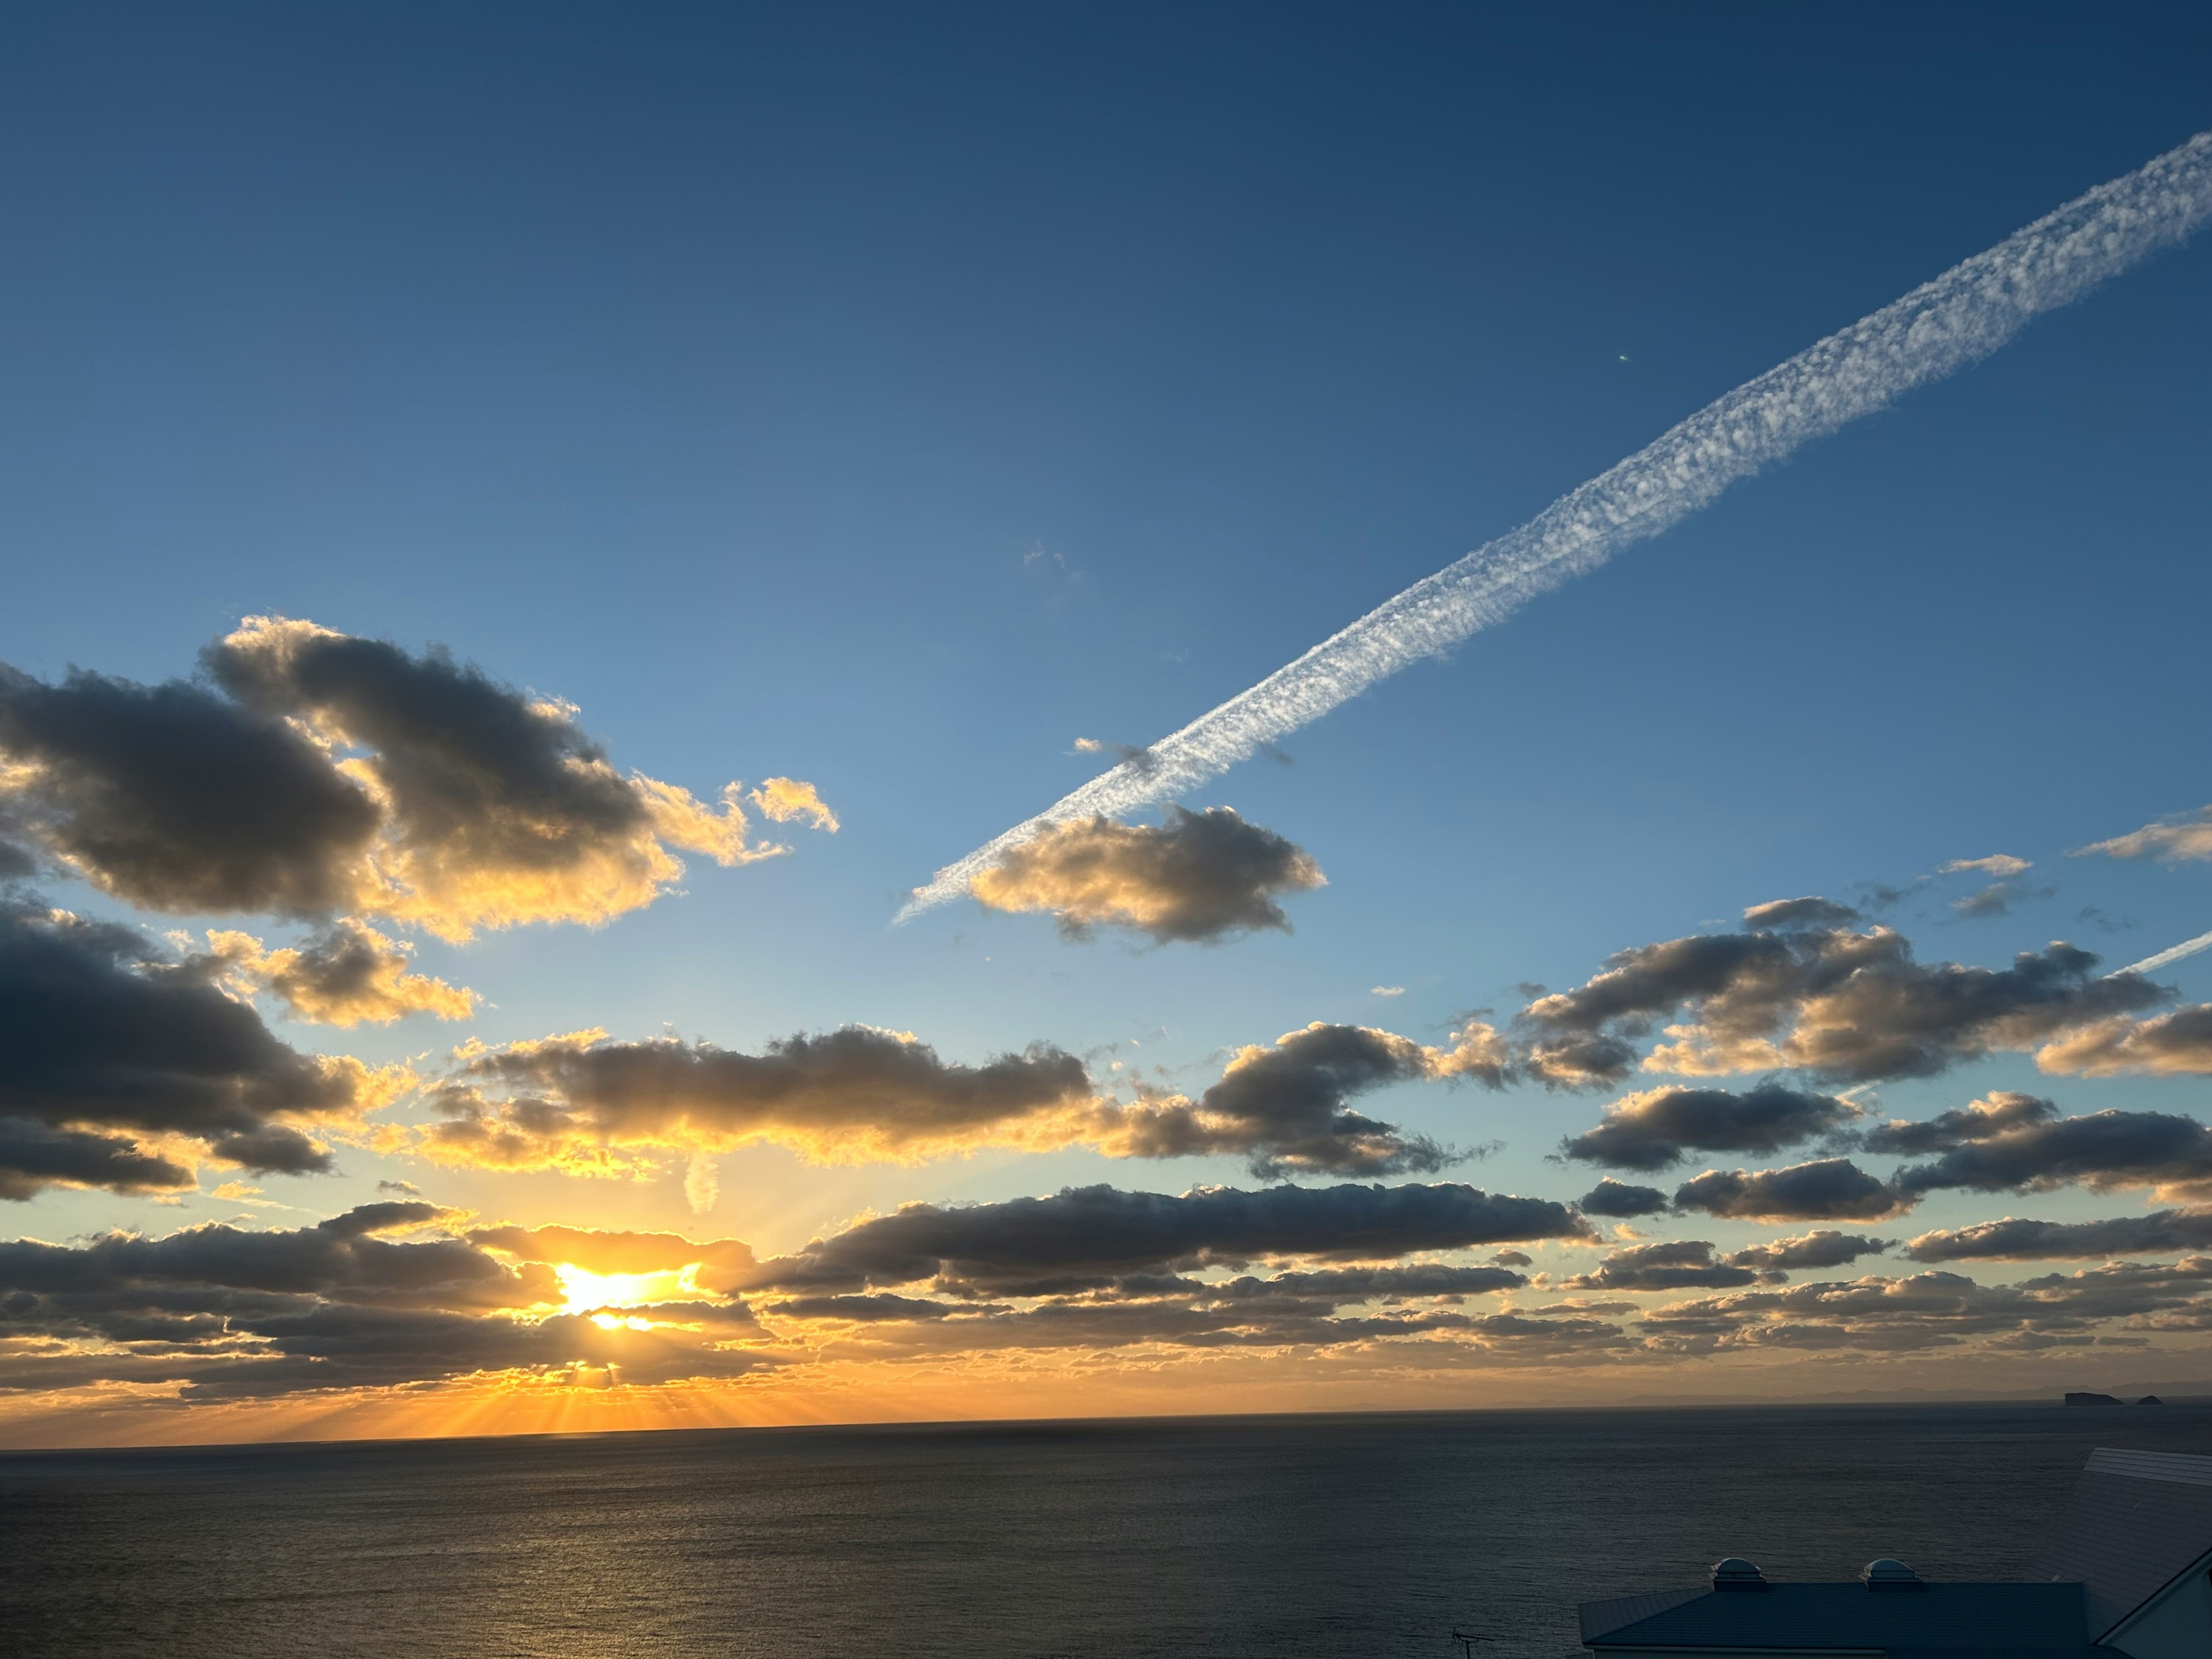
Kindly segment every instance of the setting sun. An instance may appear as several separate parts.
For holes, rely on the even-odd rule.
[[[560,1311],[570,1314],[590,1313],[606,1309],[636,1307],[660,1303],[696,1299],[705,1294],[696,1282],[696,1263],[678,1268],[630,1273],[597,1273],[562,1262],[553,1268],[567,1298]],[[613,1328],[613,1323],[603,1321],[604,1328]]]

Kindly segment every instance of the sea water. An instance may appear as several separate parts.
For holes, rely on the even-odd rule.
[[[1458,1656],[1453,1630],[1485,1635],[1494,1659],[1555,1659],[1574,1649],[1577,1601],[1698,1581],[1713,1559],[1742,1553],[1776,1577],[1845,1578],[1875,1555],[1897,1555],[1929,1577],[2024,1577],[2090,1449],[2100,1444],[2212,1453],[2212,1403],[2088,1410],[2043,1405],[1539,1411],[713,1431],[0,1455],[0,1650],[12,1656],[162,1656],[164,1659],[671,1659],[674,1656]]]

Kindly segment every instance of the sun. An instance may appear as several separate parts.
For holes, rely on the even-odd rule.
[[[624,1322],[606,1312],[610,1310],[642,1307],[661,1303],[698,1299],[704,1293],[694,1278],[699,1264],[634,1273],[599,1273],[562,1262],[553,1268],[567,1300],[559,1311],[565,1314],[589,1314],[599,1316],[607,1329]]]

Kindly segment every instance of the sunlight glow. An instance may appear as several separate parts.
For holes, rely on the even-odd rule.
[[[605,1309],[641,1307],[660,1303],[696,1300],[706,1295],[695,1279],[701,1264],[687,1264],[682,1267],[635,1273],[595,1273],[564,1262],[553,1269],[567,1299],[560,1311],[569,1314],[593,1313]],[[614,1324],[601,1321],[603,1328],[614,1328]],[[632,1328],[644,1328],[641,1322],[632,1322]]]

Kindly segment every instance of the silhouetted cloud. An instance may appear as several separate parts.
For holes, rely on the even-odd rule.
[[[1776,1275],[1799,1270],[1819,1270],[1852,1264],[1863,1255],[1880,1254],[1888,1249],[1893,1241],[1828,1230],[1818,1230],[1806,1234],[1780,1239],[1735,1252],[1726,1258],[1729,1263]]]
[[[2030,1350],[2099,1342],[2098,1328],[2118,1319],[2130,1330],[2202,1329],[2212,1323],[2207,1286],[2212,1285],[2212,1258],[2195,1258],[2172,1265],[2112,1264],[2069,1275],[2053,1274],[2011,1285],[1985,1285],[1952,1272],[1929,1271],[1902,1278],[1869,1276],[1848,1282],[1812,1282],[1784,1288],[1746,1289],[1651,1310],[1643,1316],[1648,1349],[1655,1354],[1698,1354],[1761,1350],[1853,1350],[1877,1353],[1956,1347],[1972,1340],[1988,1348]]]
[[[448,1237],[392,1241],[379,1235],[442,1224],[455,1213],[424,1203],[368,1205],[312,1227],[263,1232],[208,1224],[156,1240],[114,1232],[76,1246],[0,1243],[0,1389],[46,1388],[91,1381],[182,1383],[185,1400],[281,1395],[304,1390],[434,1382],[484,1370],[568,1376],[579,1368],[638,1382],[740,1374],[769,1362],[767,1356],[726,1346],[760,1334],[743,1304],[700,1297],[623,1305],[617,1317],[568,1310],[558,1275],[540,1261],[510,1265],[470,1242]],[[6,1339],[36,1341],[64,1363],[42,1365]]]
[[[1432,1048],[1382,1030],[1318,1024],[1232,1056],[1220,1080],[1196,1098],[1146,1090],[1132,1103],[1100,1094],[1081,1061],[1048,1042],[974,1066],[945,1060],[910,1035],[860,1027],[771,1042],[758,1056],[671,1040],[616,1043],[592,1031],[464,1054],[456,1078],[430,1097],[441,1120],[420,1133],[418,1149],[438,1161],[502,1169],[560,1168],[577,1173],[637,1173],[663,1152],[720,1152],[755,1140],[783,1145],[817,1162],[909,1161],[1000,1145],[1040,1150],[1083,1144],[1116,1158],[1238,1155],[1264,1180],[1291,1174],[1373,1175],[1434,1170],[1466,1155],[1350,1109],[1349,1097],[1396,1081],[1472,1079],[1494,1084],[1501,1074],[1503,1042],[1487,1026],[1470,1025],[1452,1049]]]
[[[1656,1188],[1625,1183],[1609,1176],[1602,1178],[1595,1188],[1577,1200],[1577,1206],[1589,1215],[1613,1218],[1632,1218],[1659,1212],[1669,1208],[1670,1200],[1666,1192]]]
[[[535,921],[599,921],[648,902],[682,872],[672,848],[696,851],[732,865],[781,850],[748,843],[734,783],[713,806],[667,783],[618,773],[564,703],[531,697],[434,650],[423,655],[281,617],[252,617],[202,653],[208,683],[147,686],[76,671],[58,687],[0,668],[0,805],[50,858],[128,902],[161,911],[384,915],[459,939],[478,928]],[[810,785],[775,778],[754,794],[770,816],[835,827]]]
[[[1631,1095],[1608,1107],[1600,1125],[1562,1143],[1565,1157],[1647,1173],[1678,1164],[1688,1151],[1768,1153],[1835,1132],[1863,1115],[1861,1109],[1835,1097],[1797,1091],[1771,1084],[1739,1094],[1710,1088],[1666,1088]]]
[[[1917,1199],[1905,1197],[1844,1158],[1830,1158],[1769,1170],[1710,1170],[1678,1187],[1674,1200],[1676,1209],[1701,1211],[1715,1216],[1770,1220],[1877,1219],[1908,1208]]]
[[[330,1154],[307,1132],[350,1123],[392,1097],[399,1083],[350,1059],[302,1055],[274,1038],[252,1008],[227,997],[191,967],[167,962],[131,930],[84,921],[20,897],[0,902],[0,1195],[20,1199],[52,1184],[91,1185],[137,1193],[191,1186],[183,1143],[197,1143],[199,1155],[260,1170],[304,1172],[329,1168]]]
[[[1723,1288],[1750,1284],[1760,1278],[1757,1271],[1716,1260],[1711,1242],[1690,1240],[1650,1243],[1617,1249],[1607,1255],[1595,1270],[1565,1279],[1568,1288],[1643,1291],[1699,1288]]]
[[[2074,855],[2100,854],[2124,860],[2153,855],[2165,861],[2212,860],[2212,805],[2188,814],[2153,823],[2130,833],[2082,847]]]
[[[1869,1150],[1940,1153],[1931,1161],[1899,1170],[1893,1182],[1899,1192],[1915,1196],[1940,1188],[1966,1188],[1988,1192],[2044,1190],[2075,1182],[2100,1189],[2151,1186],[2179,1194],[2212,1194],[2212,1132],[2193,1119],[2168,1114],[2113,1110],[2065,1118],[2048,1099],[2001,1091],[1927,1122],[1894,1122],[1866,1136]]]
[[[277,715],[238,706],[202,686],[178,683],[150,687],[75,670],[57,687],[0,666],[0,753],[9,763],[0,788],[19,820],[49,854],[115,896],[147,908],[182,911],[320,913],[350,905],[361,884],[359,869],[384,816],[370,791]]]
[[[1794,1068],[1851,1083],[1931,1075],[1994,1050],[2026,1050],[2065,1032],[2154,1006],[2168,994],[2133,973],[2096,978],[2097,957],[2063,942],[2017,956],[2007,969],[1916,963],[1905,937],[1883,926],[1863,931],[1810,926],[1683,938],[1620,952],[1581,988],[1532,1000],[1516,1020],[1529,1076],[1559,1087],[1617,1083],[1638,1062],[1635,1042],[1666,1018],[1668,1040],[1641,1061],[1646,1070],[1699,1075]]]
[[[1321,868],[1305,850],[1224,806],[1194,812],[1171,804],[1158,827],[1124,824],[1103,817],[1059,824],[1014,848],[973,878],[969,890],[982,904],[999,910],[1051,913],[1064,936],[1082,939],[1102,925],[1147,934],[1155,942],[1218,942],[1240,933],[1291,927],[1276,896],[1324,885]]]
[[[2203,1250],[2212,1247],[2212,1210],[2168,1210],[2143,1215],[2073,1224],[2011,1218],[1981,1223],[1961,1229],[1926,1232],[1909,1241],[1906,1254],[1921,1261],[1982,1259],[2038,1261],[2112,1257],[2128,1255]]]
[[[1178,1097],[1148,1099],[1121,1111],[1111,1149],[1122,1155],[1153,1158],[1227,1152],[1248,1157],[1255,1177],[1270,1181],[1294,1172],[1364,1176],[1435,1171],[1461,1157],[1430,1139],[1349,1109],[1350,1097],[1392,1083],[1469,1076],[1496,1085],[1502,1075],[1502,1047],[1486,1026],[1470,1029],[1456,1049],[1441,1051],[1372,1027],[1316,1024],[1282,1036],[1273,1047],[1246,1046],[1231,1060],[1220,1080],[1194,1102]]]
[[[624,1149],[723,1151],[755,1140],[775,1141],[821,1162],[907,1161],[983,1145],[1068,1145],[1098,1121],[1090,1077],[1079,1060],[1047,1043],[973,1066],[942,1060],[931,1046],[904,1034],[858,1026],[771,1042],[759,1055],[672,1040],[615,1043],[592,1031],[467,1054],[458,1084],[433,1098],[443,1119],[427,1131],[421,1149],[436,1159],[494,1168],[560,1167],[586,1173],[619,1164]]]
[[[2146,1020],[2112,1019],[2057,1037],[2036,1052],[2038,1068],[2054,1074],[2106,1076],[2132,1073],[2158,1075],[2212,1075],[2212,1004],[2195,1004]]]
[[[1083,1279],[1108,1280],[1115,1275],[1215,1266],[1238,1267],[1259,1257],[1381,1261],[1416,1252],[1589,1234],[1588,1225],[1566,1206],[1546,1200],[1492,1194],[1460,1184],[1385,1186],[1349,1184],[1328,1188],[1201,1188],[1177,1196],[1095,1186],[957,1209],[920,1203],[861,1223],[760,1267],[761,1285],[790,1289],[891,1287],[937,1278],[1007,1295],[1064,1293]],[[1024,1292],[1022,1285],[1051,1285]]]

